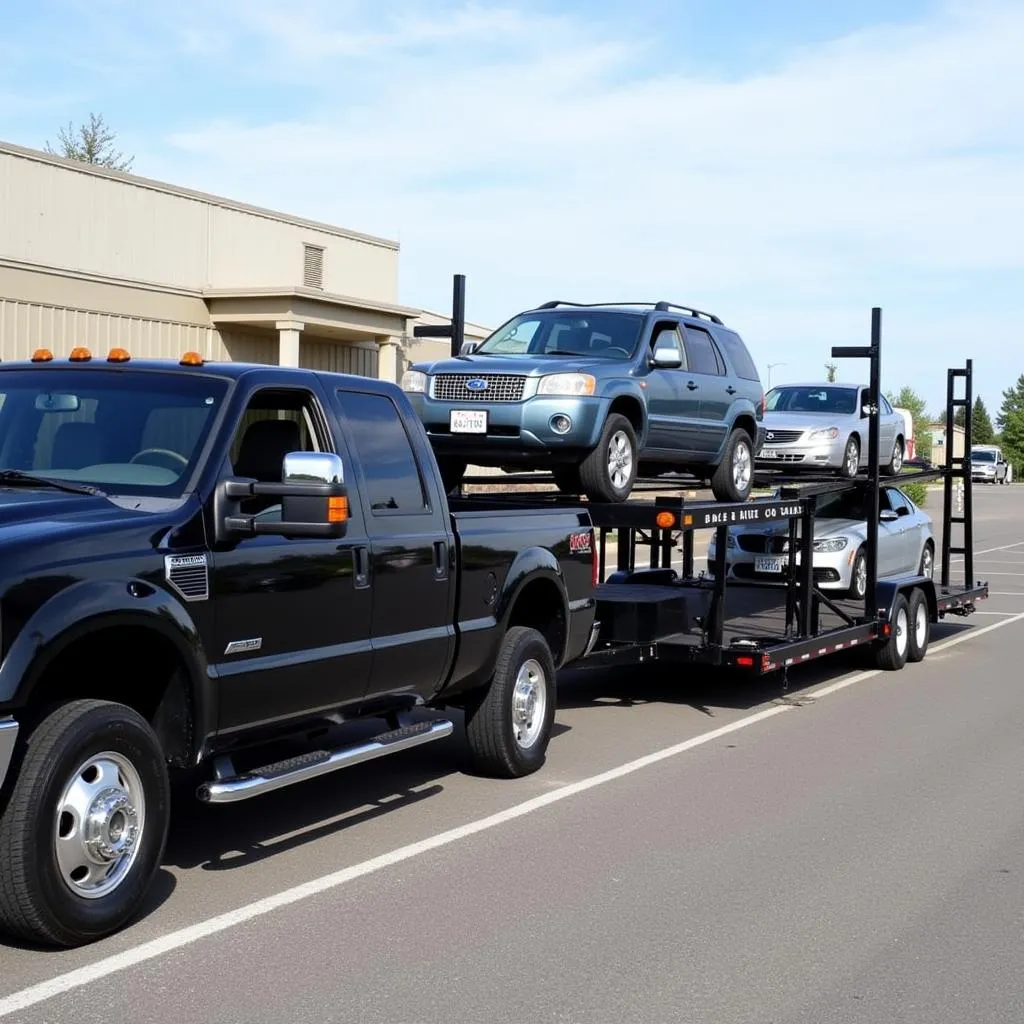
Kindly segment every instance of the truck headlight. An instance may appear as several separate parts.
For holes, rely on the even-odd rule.
[[[838,437],[840,432],[838,428],[834,427],[823,428],[812,431],[809,435],[809,440],[832,440]]]
[[[541,378],[538,387],[537,395],[572,397],[593,395],[596,389],[596,379],[592,375],[583,373],[559,373],[545,376]]]
[[[416,370],[408,370],[403,373],[401,384],[402,391],[413,393],[425,393],[427,390],[428,377],[424,372]]]
[[[813,551],[820,553],[832,553],[840,551],[846,548],[849,540],[845,537],[836,537],[815,541],[813,544]]]

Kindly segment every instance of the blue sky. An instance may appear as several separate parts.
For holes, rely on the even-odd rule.
[[[0,52],[0,138],[39,148],[63,124],[102,111],[141,174],[401,240],[401,301],[444,309],[453,272],[467,273],[470,318],[492,325],[543,299],[667,298],[715,311],[744,335],[763,373],[773,363],[773,382],[820,376],[832,345],[866,342],[872,304],[884,307],[886,388],[912,384],[935,408],[944,396],[945,367],[973,356],[979,389],[993,412],[1004,389],[1024,370],[1024,0],[779,0],[775,1],[535,0],[463,3],[446,0],[181,0],[173,5],[106,0],[42,0],[6,5]]]

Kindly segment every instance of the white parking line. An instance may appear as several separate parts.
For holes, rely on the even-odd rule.
[[[491,815],[462,825],[256,901],[246,906],[169,933],[158,938],[10,994],[0,1000],[0,1017],[6,1016],[89,984],[303,900],[337,888],[355,880],[475,835],[641,770],[793,709],[796,705],[776,704],[724,726],[644,756],[588,778],[563,786]],[[944,650],[1024,619],[1024,612],[991,625],[935,643],[930,649],[934,651]],[[882,674],[882,670],[869,670],[806,692],[817,699]]]

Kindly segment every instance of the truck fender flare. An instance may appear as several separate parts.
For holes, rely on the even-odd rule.
[[[558,592],[562,606],[563,621],[568,632],[569,612],[564,577],[556,556],[550,551],[541,547],[530,547],[519,552],[508,572],[496,602],[495,617],[501,626],[499,631],[502,636],[508,628],[510,616],[518,598],[527,587],[539,579],[551,580]],[[562,652],[552,651],[557,664]],[[565,636],[562,643],[568,640]]]
[[[186,668],[195,717],[194,734],[197,744],[214,731],[216,708],[199,633],[191,617],[173,595],[140,578],[81,581],[65,588],[38,608],[21,629],[0,666],[0,701],[25,705],[44,671],[67,646],[94,629],[120,625],[145,627],[159,633],[174,645]]]

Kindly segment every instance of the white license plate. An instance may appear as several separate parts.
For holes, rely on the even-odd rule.
[[[774,459],[779,457],[779,454],[777,450],[772,448],[763,448],[757,457],[765,459]]]
[[[451,433],[486,434],[487,430],[487,410],[451,410],[450,415],[450,429]]]
[[[784,559],[777,557],[755,557],[755,572],[760,573],[768,573],[779,574],[784,572],[785,563]]]

